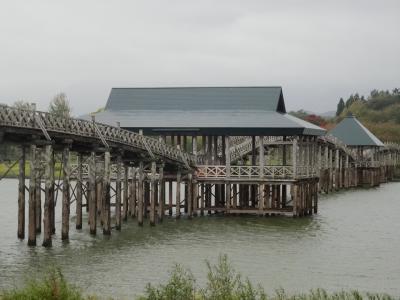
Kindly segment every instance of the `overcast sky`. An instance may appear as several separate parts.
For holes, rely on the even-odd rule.
[[[273,1],[195,0],[134,1],[84,0],[74,1],[39,0],[33,1],[1,0],[0,13],[0,103],[10,104],[19,99],[38,103],[39,109],[46,109],[53,95],[59,92],[66,93],[72,105],[74,114],[79,115],[104,106],[112,87],[175,86],[195,86],[282,85],[288,110],[304,109],[320,112],[336,109],[338,99],[356,91],[365,95],[372,89],[390,89],[400,86],[400,0],[357,1],[343,0],[328,1],[314,0]]]

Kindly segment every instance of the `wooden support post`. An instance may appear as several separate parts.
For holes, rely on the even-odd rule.
[[[30,145],[30,171],[29,194],[29,203],[28,223],[29,221],[28,228],[28,246],[36,246],[36,228],[35,223],[36,225],[35,208],[36,204],[35,201],[36,195],[35,191],[36,187],[36,171],[37,173],[36,164],[36,145]]]
[[[53,152],[52,145],[46,145],[45,150],[45,197],[44,208],[43,229],[44,233],[42,246],[47,247],[52,247],[52,237],[51,239],[52,231],[51,225],[50,202],[51,197],[52,199],[53,187],[53,179],[52,166],[53,162],[52,158],[53,156]]]
[[[230,213],[231,203],[232,196],[231,193],[231,183],[229,182],[226,183],[225,196],[225,206],[226,210],[225,213],[228,214]]]
[[[62,197],[62,225],[61,240],[68,240],[69,236],[69,228],[70,206],[70,170],[69,161],[70,155],[69,146],[65,146],[63,150],[63,187],[62,192],[63,190]]]
[[[188,199],[189,201],[188,192],[188,182],[184,182],[184,213],[187,214],[188,212]]]
[[[283,184],[282,187],[282,208],[285,208],[286,207],[287,197],[287,185]]]
[[[139,226],[143,226],[143,216],[144,206],[143,208],[144,200],[144,189],[143,184],[144,186],[143,162],[140,162],[139,164],[138,175],[138,193],[137,202],[138,200],[137,207],[138,205],[137,212],[137,216],[138,224]]]
[[[297,184],[293,184],[292,192],[293,192],[292,196],[293,212],[293,217],[297,217],[298,215],[298,194],[299,196],[298,186]]]
[[[18,191],[19,189],[18,198],[18,228],[17,235],[19,239],[24,239],[25,237],[25,171],[26,153],[26,149],[23,145],[21,148],[21,153],[22,153],[21,157],[19,161],[19,182]]]
[[[82,154],[78,152],[77,161],[77,169],[78,175],[77,173],[76,192],[76,229],[82,229],[82,208],[83,188],[83,182],[82,161]]]
[[[88,192],[89,214],[89,226],[90,234],[95,235],[96,233],[96,221],[97,217],[96,188],[96,156],[95,152],[91,152],[89,162],[89,168],[88,173],[89,179]]]
[[[103,186],[104,208],[103,230],[103,235],[110,235],[111,233],[111,211],[110,207],[111,205],[110,200],[111,202],[110,195],[110,183],[111,185],[110,178],[110,153],[108,149],[104,154],[104,163],[103,182]]]
[[[137,215],[137,196],[136,187],[137,183],[136,176],[136,169],[135,167],[131,167],[131,174],[132,180],[131,178],[130,195],[129,205],[130,207],[130,214],[132,218],[136,217]]]
[[[173,182],[171,179],[169,182],[168,194],[169,192],[168,200],[169,212],[169,216],[172,216],[173,212]]]
[[[200,188],[201,186],[200,197],[200,212],[201,216],[204,216],[205,199],[205,187],[204,183],[201,183]]]
[[[258,207],[258,211],[259,215],[263,215],[264,211],[265,199],[265,185],[263,184],[259,184],[259,196]]]
[[[123,210],[122,217],[123,221],[127,221],[129,208],[129,184],[128,180],[129,174],[129,169],[127,164],[124,164],[124,174],[123,193]]]
[[[232,194],[233,192],[233,199],[232,206],[235,210],[237,206],[238,195],[237,186],[237,185],[235,182],[233,185],[232,191],[233,189]]]
[[[164,211],[165,197],[166,192],[165,189],[165,183],[163,171],[163,167],[162,165],[159,169],[159,180],[160,190],[159,201],[158,214],[158,218],[159,222],[162,222],[163,220],[165,209]]]
[[[40,148],[37,148],[36,161],[37,167],[36,167],[38,171],[36,173],[37,179],[36,177],[35,200],[35,219],[36,219],[35,223],[36,231],[37,233],[41,233],[42,212],[41,203],[41,191],[42,193],[41,186],[41,182],[40,167],[41,169],[40,163],[42,154]]]
[[[144,209],[143,214],[144,218],[148,218],[150,203],[150,182],[144,178],[144,183],[143,181],[144,187],[143,191],[144,195],[143,202],[143,207]]]
[[[313,189],[314,197],[314,214],[317,214],[318,212],[318,188],[316,182],[314,185],[314,191]]]
[[[156,191],[156,186],[155,188],[156,183],[155,179],[156,173],[156,162],[152,162],[151,165],[151,174],[150,185],[151,183],[150,192],[150,224],[151,226],[155,226],[155,222],[156,198],[157,200]]]
[[[121,153],[117,155],[116,178],[116,192],[115,213],[115,229],[117,230],[121,230],[121,214],[122,184],[122,178],[121,174],[122,169],[121,168],[122,162]]]
[[[199,186],[197,182],[198,181],[193,181],[193,216],[197,216],[198,215],[198,211],[199,203],[198,204],[199,198]]]
[[[187,191],[187,196],[188,212],[188,218],[191,219],[193,215],[193,187],[192,174],[190,173],[188,174]]]
[[[264,184],[264,189],[265,193],[264,198],[264,208],[268,209],[272,207],[271,200],[271,185],[266,184],[265,186]]]
[[[297,177],[297,144],[297,137],[295,137],[293,138],[292,151],[292,157],[293,179],[296,179]]]
[[[179,170],[177,171],[176,194],[176,217],[177,219],[180,218],[180,204],[181,198],[180,194],[181,188],[181,171]]]

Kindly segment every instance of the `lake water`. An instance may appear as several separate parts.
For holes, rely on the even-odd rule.
[[[39,246],[30,249],[24,241],[17,240],[17,180],[1,180],[0,185],[0,289],[18,286],[27,278],[40,276],[50,266],[59,266],[68,279],[90,293],[124,298],[140,293],[148,282],[163,282],[174,263],[180,263],[190,268],[201,284],[206,274],[205,260],[216,261],[219,254],[228,254],[235,268],[254,282],[260,283],[269,293],[280,287],[290,292],[304,291],[319,287],[334,291],[345,289],[358,289],[362,291],[385,292],[400,297],[400,183],[390,183],[374,189],[354,189],[321,197],[318,215],[306,218],[296,219],[280,217],[236,217],[210,216],[177,220],[167,218],[162,225],[138,227],[133,219],[124,224],[121,232],[113,231],[111,237],[104,237],[100,232],[96,237],[89,236],[87,222],[84,218],[84,229],[80,231],[75,230],[74,217],[71,218],[70,240],[67,244],[60,241],[60,214],[58,210],[57,233],[53,240],[53,246],[50,250]],[[38,245],[42,240],[42,236],[38,236]]]

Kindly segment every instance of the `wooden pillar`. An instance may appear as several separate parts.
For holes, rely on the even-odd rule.
[[[264,136],[260,136],[259,139],[259,162],[260,174],[260,178],[264,178],[264,171],[265,159],[264,146],[263,142],[264,140]]]
[[[292,151],[292,164],[293,172],[292,170],[293,175],[293,179],[296,179],[297,175],[297,142],[297,137],[295,137],[293,138]]]
[[[156,174],[156,162],[152,162],[151,165],[151,174],[150,185],[151,183],[150,190],[150,224],[151,226],[155,226],[156,202],[157,197],[156,194],[156,186],[155,188],[156,182],[155,178]]]
[[[286,207],[287,197],[287,185],[283,184],[282,187],[282,208],[285,208]]]
[[[103,233],[105,235],[110,235],[111,233],[111,205],[110,200],[111,202],[110,195],[110,161],[110,153],[107,149],[104,154],[104,163],[103,182],[103,186],[104,208]]]
[[[30,173],[29,192],[28,225],[28,246],[36,246],[36,228],[35,223],[36,225],[35,208],[35,200],[36,196],[35,192],[36,186],[36,171],[37,173],[36,164],[36,145],[30,145]]]
[[[40,176],[41,171],[40,168],[41,168],[40,164],[41,158],[41,149],[37,147],[36,152],[37,150],[36,159],[37,169],[36,176],[37,176],[36,180],[35,197],[36,197],[35,202],[35,223],[36,231],[37,233],[41,233],[42,212],[41,205],[41,191],[42,193],[41,186],[41,174]]]
[[[129,168],[127,164],[124,164],[124,174],[123,193],[123,208],[122,219],[125,221],[127,221],[129,208],[129,183],[128,179],[129,175]]]
[[[143,214],[144,218],[148,218],[150,203],[150,183],[149,181],[144,179],[144,183],[143,181],[144,186],[143,193],[144,193],[143,204],[144,211]]]
[[[169,215],[172,216],[173,212],[173,208],[172,210],[173,204],[173,182],[171,179],[169,182],[168,194],[169,193],[168,199],[169,203]]]
[[[190,172],[188,175],[187,190],[187,194],[188,212],[188,218],[191,219],[193,215],[193,186],[192,175]]]
[[[69,237],[69,228],[70,206],[70,173],[69,158],[70,154],[69,150],[69,146],[65,146],[63,150],[63,187],[62,192],[63,190],[62,197],[62,226],[61,239],[66,241]]]
[[[118,154],[117,156],[116,181],[116,192],[115,213],[115,226],[116,230],[121,230],[121,211],[122,181],[121,171],[122,171],[121,167],[122,163],[122,159],[121,154]]]
[[[263,188],[264,190],[264,209],[268,209],[272,207],[271,202],[271,193],[270,188],[271,190],[271,185],[265,184]]]
[[[83,181],[82,160],[82,154],[78,152],[77,159],[77,171],[76,192],[76,229],[82,229],[82,209],[83,189]],[[47,186],[47,182],[46,180],[46,184]]]
[[[163,167],[162,165],[159,169],[159,178],[160,192],[159,201],[158,216],[159,222],[162,222],[163,220],[165,209],[164,211],[165,197],[166,192],[165,189],[165,183],[163,171]]]
[[[228,181],[226,185],[225,196],[225,206],[226,210],[225,213],[228,214],[230,213],[231,203],[231,197],[232,199],[231,190],[231,183],[229,182]]]
[[[199,186],[197,181],[193,181],[193,216],[197,217],[196,216],[198,215],[199,201]]]
[[[205,187],[204,183],[201,183],[200,188],[201,186],[200,197],[200,213],[202,217],[204,215],[205,199]]]
[[[129,205],[130,207],[130,214],[133,218],[134,217],[137,215],[137,196],[136,187],[137,183],[136,178],[136,169],[135,167],[131,167],[131,174],[132,180],[131,178],[130,195]]]
[[[25,237],[25,171],[26,153],[26,149],[23,145],[21,148],[21,157],[19,161],[19,182],[18,191],[19,189],[18,198],[18,228],[17,235],[19,239],[24,239]]]
[[[292,194],[293,212],[293,217],[297,217],[298,215],[298,186],[297,184],[293,184],[292,187],[293,187],[292,190],[293,194]]]
[[[213,156],[212,154],[213,161],[212,159],[213,164],[217,164],[218,158],[218,136],[213,136]]]
[[[144,197],[143,184],[144,175],[143,172],[143,162],[140,162],[139,164],[138,175],[138,193],[137,202],[138,200],[137,207],[138,205],[137,212],[137,216],[138,224],[139,226],[143,226],[143,210],[144,210],[143,206],[144,200],[143,195]]]
[[[238,184],[234,183],[232,188],[233,198],[232,206],[235,210],[237,206],[237,204],[238,196],[237,185]]]
[[[317,214],[318,212],[318,188],[316,183],[315,182],[313,191],[314,195],[314,214]]]
[[[259,187],[259,195],[258,208],[258,212],[261,216],[264,212],[265,198],[265,186],[264,184],[260,184]]]
[[[51,237],[52,233],[50,208],[50,199],[52,198],[53,188],[53,178],[52,166],[53,162],[52,158],[53,156],[53,152],[52,145],[46,145],[45,150],[45,198],[44,207],[43,230],[44,234],[43,237],[43,241],[42,246],[47,247],[52,247],[52,239]]]
[[[91,152],[89,162],[88,176],[89,176],[88,194],[89,212],[89,222],[90,234],[95,235],[96,233],[96,221],[97,217],[96,196],[96,156],[95,152]]]
[[[179,170],[177,171],[176,186],[176,217],[177,219],[180,218],[180,206],[181,198],[180,194],[181,188],[181,171]]]

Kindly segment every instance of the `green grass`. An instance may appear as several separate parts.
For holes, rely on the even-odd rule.
[[[19,170],[19,165],[17,162],[6,175],[5,178],[18,178]],[[4,163],[0,163],[0,178],[3,177],[9,168],[15,162],[10,162],[6,164]],[[60,162],[56,162],[55,164],[55,168],[54,172],[55,178],[58,178],[60,171],[61,167],[61,163]],[[30,178],[30,162],[27,161],[25,164],[25,174],[26,178]],[[62,177],[62,171],[61,173],[61,179]]]
[[[227,256],[225,255],[219,257],[217,264],[213,265],[207,262],[207,278],[205,286],[201,287],[196,284],[196,280],[190,270],[178,265],[171,270],[169,278],[165,284],[148,284],[142,296],[135,299],[140,300],[268,300],[361,300],[365,299],[372,300],[394,300],[395,298],[385,294],[377,294],[361,293],[357,291],[344,291],[333,293],[329,293],[322,289],[311,290],[309,293],[289,294],[282,289],[278,289],[272,294],[267,294],[260,285],[255,286],[247,278],[243,278],[232,266],[229,262]],[[41,280],[34,280],[27,282],[25,286],[21,288],[8,291],[0,292],[0,300],[77,300],[86,299],[90,300],[99,299],[95,296],[86,296],[83,291],[67,282],[59,270],[51,270],[46,277]],[[132,290],[132,295],[136,292]]]
[[[0,297],[1,300],[71,300],[90,299],[83,296],[81,291],[76,287],[68,283],[67,282],[59,270],[51,270],[46,277],[41,280],[32,280],[26,283],[25,287],[4,292]]]

